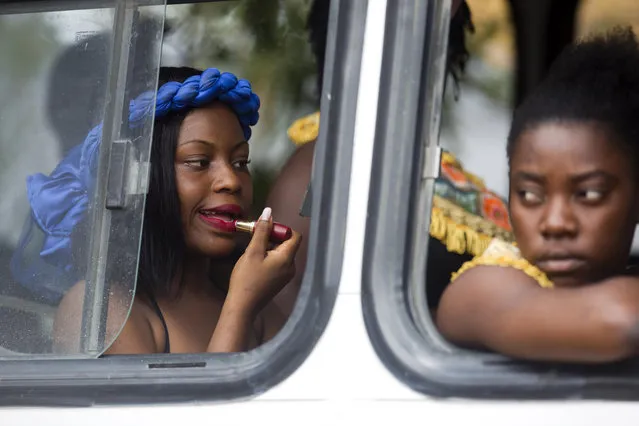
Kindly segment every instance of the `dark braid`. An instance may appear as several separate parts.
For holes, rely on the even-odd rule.
[[[314,0],[309,12],[307,20],[307,29],[309,33],[309,40],[313,54],[316,60],[317,68],[317,82],[318,92],[321,93],[323,77],[323,69],[325,57],[325,52],[327,40],[327,35],[330,6],[330,0]]]
[[[455,94],[457,95],[459,88],[459,82],[465,71],[467,62],[469,58],[469,53],[466,47],[466,31],[474,33],[475,29],[472,19],[472,15],[469,7],[465,0],[463,1],[454,17],[452,18],[449,31],[449,40],[447,60],[447,72],[453,79],[455,87]]]

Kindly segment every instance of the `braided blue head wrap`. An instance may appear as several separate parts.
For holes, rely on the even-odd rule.
[[[206,69],[202,74],[190,77],[182,83],[176,82],[169,82],[165,84],[158,90],[155,106],[155,118],[161,118],[172,112],[177,112],[204,106],[216,100],[220,101],[231,107],[236,114],[243,129],[245,138],[248,142],[251,136],[251,127],[258,123],[260,102],[259,97],[253,93],[249,81],[242,79],[238,80],[236,76],[227,72],[221,73],[215,68]],[[130,102],[130,109],[129,120],[132,126],[138,125],[142,119],[150,113],[153,105],[153,92],[148,92]]]
[[[30,288],[47,300],[57,301],[77,278],[67,276],[73,271],[71,234],[83,218],[89,205],[90,195],[97,176],[98,156],[102,133],[102,123],[90,131],[83,143],[71,149],[50,175],[37,174],[27,177],[27,192],[31,214],[11,263],[13,275],[22,284]],[[231,108],[237,116],[247,141],[251,138],[251,127],[258,123],[260,102],[259,97],[252,91],[250,83],[228,72],[222,73],[214,68],[209,68],[200,75],[191,76],[182,83],[173,81],[165,84],[156,92],[145,92],[129,103],[129,126],[138,128],[155,108],[155,119],[163,118],[171,113],[182,112],[207,105],[215,101],[222,102]],[[42,235],[34,235],[34,226],[38,227]]]

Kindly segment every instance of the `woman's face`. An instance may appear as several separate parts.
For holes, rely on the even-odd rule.
[[[231,254],[236,244],[236,236],[213,225],[206,217],[214,216],[227,219],[245,218],[251,204],[253,195],[252,181],[248,168],[249,147],[237,117],[233,111],[222,103],[216,102],[210,106],[196,109],[187,115],[181,126],[176,151],[175,169],[177,189],[181,207],[181,216],[186,245],[189,251],[211,257],[224,257]]]
[[[620,273],[625,269],[639,212],[636,176],[630,156],[603,126],[592,123],[546,123],[525,131],[516,142],[510,163],[510,192],[509,201],[513,228],[518,245],[524,257],[541,268],[557,286],[570,286],[597,281]]]

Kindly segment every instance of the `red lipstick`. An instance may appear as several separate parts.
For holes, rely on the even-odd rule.
[[[220,217],[212,216],[203,218],[217,228],[231,233],[234,232],[244,232],[253,234],[255,228],[256,222],[226,219]],[[277,243],[281,243],[292,237],[292,231],[289,227],[273,221],[273,227],[269,239],[272,242]]]

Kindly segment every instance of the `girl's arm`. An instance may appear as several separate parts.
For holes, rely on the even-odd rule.
[[[467,271],[449,285],[442,297],[436,319],[439,330],[448,340],[461,346],[485,348],[513,357],[531,360],[588,363],[610,362],[636,355],[639,350],[639,279],[632,277],[617,277],[595,284],[582,287],[546,289],[540,287],[534,280],[515,268],[492,266],[478,266]]]

